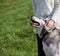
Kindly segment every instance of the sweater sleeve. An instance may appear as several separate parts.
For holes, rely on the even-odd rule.
[[[59,4],[57,4],[53,11],[51,18],[51,19],[55,21],[55,24],[56,28],[60,28],[60,1]]]
[[[54,10],[53,14],[51,18],[52,19],[56,22],[58,21],[56,20],[60,20],[60,5],[59,3],[56,7],[55,9],[54,7]]]

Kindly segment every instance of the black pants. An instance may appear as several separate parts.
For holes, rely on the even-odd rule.
[[[37,33],[37,37],[38,49],[38,56],[46,56],[43,50],[42,42],[42,38],[39,37]]]

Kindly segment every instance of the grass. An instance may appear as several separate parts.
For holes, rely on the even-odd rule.
[[[37,42],[35,34],[34,35],[33,29],[30,25],[30,16],[33,15],[31,0],[0,0],[0,56],[37,56]]]

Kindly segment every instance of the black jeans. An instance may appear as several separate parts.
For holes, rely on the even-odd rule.
[[[38,49],[38,56],[46,56],[43,50],[42,40],[43,39],[39,37],[37,33],[37,37]]]

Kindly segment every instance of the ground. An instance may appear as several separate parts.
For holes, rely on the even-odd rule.
[[[30,16],[33,15],[31,0],[0,0],[0,56],[37,56],[37,43],[36,36],[33,31],[33,29],[30,25]]]

